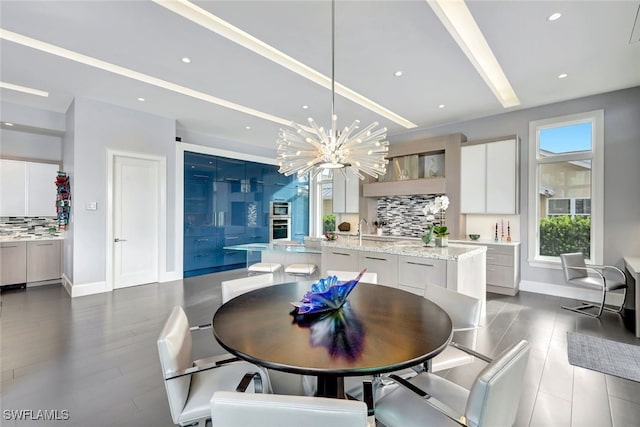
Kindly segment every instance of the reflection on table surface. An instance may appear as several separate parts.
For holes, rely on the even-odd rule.
[[[321,346],[327,349],[332,358],[338,358],[342,357],[353,360],[358,358],[362,352],[365,334],[363,325],[356,314],[352,309],[348,300],[340,309],[330,311],[316,314],[310,314],[302,315],[296,313],[297,309],[293,311],[294,323],[303,328],[309,328],[310,332],[310,344],[314,347]]]

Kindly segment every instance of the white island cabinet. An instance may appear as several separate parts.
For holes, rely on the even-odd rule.
[[[399,288],[424,297],[426,283],[433,284],[480,299],[483,303],[482,315],[484,320],[486,309],[486,246],[477,246],[452,244],[445,248],[425,247],[423,243],[417,240],[363,240],[361,246],[357,240],[346,239],[322,243],[322,272],[324,277],[329,270],[341,270],[358,271],[364,269],[378,274],[378,284]]]

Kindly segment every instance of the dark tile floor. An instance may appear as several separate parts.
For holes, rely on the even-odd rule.
[[[171,426],[171,420],[155,343],[158,334],[172,307],[179,304],[184,306],[192,324],[208,323],[221,300],[219,281],[244,274],[243,270],[118,290],[112,293],[71,299],[61,286],[53,285],[3,293],[0,316],[1,426]],[[566,331],[575,331],[639,345],[640,341],[624,328],[618,315],[606,313],[599,320],[561,310],[560,306],[573,301],[553,297],[522,292],[515,297],[488,294],[487,323],[477,337],[477,349],[491,356],[521,339],[530,340],[532,347],[517,426],[571,426],[616,427],[640,425],[640,384],[569,365],[567,360]],[[69,420],[20,422],[5,419],[6,411],[17,409],[69,410]],[[207,330],[194,335],[194,358],[223,352]],[[483,364],[476,363],[438,373],[467,387]]]

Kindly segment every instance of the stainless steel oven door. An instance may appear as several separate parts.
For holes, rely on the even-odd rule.
[[[291,240],[291,218],[272,218],[270,221],[270,241],[278,240],[282,239]]]
[[[291,202],[287,202],[271,201],[270,204],[270,217],[274,218],[281,217],[291,217]]]

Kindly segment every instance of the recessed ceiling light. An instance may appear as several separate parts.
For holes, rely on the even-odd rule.
[[[138,97],[137,100],[143,102],[145,101],[145,99],[141,97]]]
[[[310,107],[307,105],[302,105],[302,109],[307,109]]]
[[[3,123],[5,124],[5,125],[10,127],[14,125],[15,124],[8,122]]]
[[[569,74],[563,73],[561,74],[559,74],[558,77],[559,79],[563,79],[569,76],[567,75]]]
[[[443,104],[441,104],[437,106],[439,107],[437,108],[441,109],[445,108],[445,105]]]
[[[554,21],[558,19],[563,15],[557,11],[556,13],[554,13],[547,18],[548,21]]]
[[[245,126],[245,129],[250,130],[251,128],[251,126],[247,126],[249,125]]]
[[[183,63],[191,63],[191,59],[187,57],[184,57],[181,59]]]
[[[39,96],[44,97],[48,97],[49,93],[48,92],[23,86],[13,84],[5,82],[0,82],[0,88],[8,89],[25,93]]]
[[[402,76],[403,74],[403,72],[399,70],[397,71],[393,74],[397,77]]]
[[[257,38],[191,2],[187,0],[176,1],[152,0],[157,4],[227,39],[312,81],[327,89],[331,89],[331,79],[323,74],[278,50],[274,47]],[[340,95],[392,121],[406,128],[416,128],[416,124],[376,103],[372,100],[335,81],[335,93]]]

